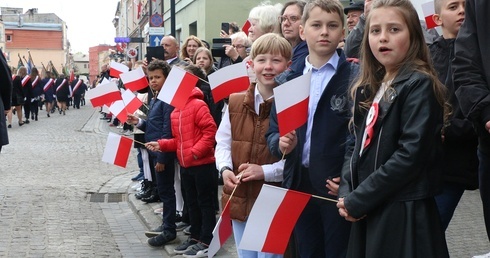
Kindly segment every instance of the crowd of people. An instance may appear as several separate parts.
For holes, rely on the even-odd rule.
[[[220,207],[217,196],[221,196],[222,206],[229,201],[234,239],[239,257],[449,257],[445,233],[464,190],[480,189],[486,227],[490,239],[490,198],[488,193],[490,113],[489,109],[490,69],[486,59],[490,57],[485,10],[489,10],[490,2],[470,0],[434,0],[434,23],[441,27],[442,36],[426,30],[410,0],[367,0],[344,7],[338,0],[293,0],[282,4],[262,3],[249,11],[249,31],[242,31],[232,22],[229,31],[221,31],[219,36],[231,38],[231,44],[223,46],[223,56],[214,56],[207,42],[192,34],[181,43],[171,35],[163,37],[164,56],[151,61],[125,62],[131,70],[141,65],[148,76],[149,87],[134,93],[146,104],[133,114],[128,114],[124,129],[134,131],[139,171],[132,180],[141,181],[141,188],[135,197],[147,203],[161,201],[164,207],[156,212],[162,215],[162,224],[146,233],[150,247],[162,247],[175,240],[177,232],[182,230],[190,236],[173,251],[186,257],[206,257]],[[240,249],[240,243],[251,210],[263,184],[270,184],[338,201],[334,204],[315,197],[309,201],[296,223],[285,254],[277,254]],[[311,74],[307,121],[302,126],[285,134],[280,134],[277,110],[274,104],[274,87],[307,74]],[[250,81],[248,89],[215,103],[207,77],[223,67],[242,62],[246,64]],[[176,108],[156,98],[174,65],[200,78],[183,108]],[[16,111],[20,126],[38,116],[35,105],[20,96],[26,71],[21,68],[13,81],[12,105]],[[51,92],[57,97],[59,114],[64,114],[67,97],[74,94]],[[63,90],[63,78],[58,78],[52,89]],[[109,77],[108,67],[104,66],[99,81]],[[30,89],[37,74],[31,72]],[[223,193],[217,193],[220,180],[223,185]],[[109,113],[101,119],[112,119]],[[4,98],[5,110],[10,109]],[[22,119],[22,104],[26,121]],[[74,98],[75,108],[80,99]]]

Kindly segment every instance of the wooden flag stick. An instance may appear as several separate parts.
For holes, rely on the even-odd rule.
[[[328,201],[337,203],[339,201],[337,200],[325,197],[315,195],[311,195],[312,197],[324,200],[327,200]]]

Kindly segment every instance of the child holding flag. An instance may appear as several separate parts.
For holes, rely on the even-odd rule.
[[[298,77],[311,71],[307,121],[297,129],[280,137],[276,106],[272,108],[269,129],[266,135],[269,148],[275,156],[285,158],[283,187],[294,190],[329,198],[335,198],[336,190],[344,158],[346,144],[349,135],[348,124],[350,117],[350,109],[348,101],[348,91],[350,80],[357,72],[356,67],[348,62],[342,50],[336,48],[344,37],[344,17],[343,6],[337,0],[315,0],[310,2],[305,6],[300,27],[300,37],[307,42],[309,54],[297,70],[291,70],[288,77],[288,81]],[[300,257],[345,257],[350,228],[350,224],[340,217],[336,205],[313,197],[306,206],[298,220],[294,229],[294,233]],[[328,189],[325,188],[326,180]]]
[[[254,203],[262,186],[266,182],[281,183],[284,162],[270,153],[268,149],[265,134],[269,126],[269,114],[274,101],[273,89],[276,85],[274,80],[275,76],[285,71],[290,64],[292,51],[291,46],[287,40],[277,34],[269,33],[260,37],[253,43],[250,57],[252,61],[251,66],[257,77],[257,81],[250,84],[248,91],[231,94],[229,98],[229,103],[224,114],[216,136],[217,145],[215,154],[217,167],[224,182],[222,203],[223,208],[229,200],[234,237],[239,257],[283,257],[282,254],[263,253],[249,250],[238,249],[246,224],[247,219]],[[236,187],[233,197],[229,199],[230,195]]]
[[[207,257],[208,247],[211,241],[213,228],[216,223],[215,211],[212,200],[216,193],[213,189],[215,183],[213,174],[215,170],[214,165],[215,160],[214,153],[216,125],[207,105],[203,100],[204,95],[198,87],[202,80],[198,80],[182,110],[176,107],[170,116],[171,122],[171,133],[173,138],[149,142],[144,145],[150,150],[167,152],[176,151],[181,169],[181,175],[183,190],[186,194],[186,200],[188,207],[191,227],[190,231],[191,236],[174,250],[178,254],[184,254],[184,257]],[[202,69],[194,65],[187,65],[184,70],[202,79],[206,78]]]

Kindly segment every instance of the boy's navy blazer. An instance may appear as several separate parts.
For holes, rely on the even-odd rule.
[[[327,194],[328,190],[325,186],[327,178],[340,176],[341,171],[344,160],[345,149],[348,146],[347,141],[352,141],[348,128],[348,124],[351,117],[351,103],[349,95],[350,85],[352,78],[358,74],[358,65],[347,62],[343,50],[337,49],[340,58],[336,72],[329,82],[320,99],[315,113],[311,136],[310,156],[308,173],[311,183],[312,189],[299,189],[302,178],[300,172],[304,171],[301,158],[306,136],[307,123],[296,130],[298,141],[297,145],[286,157],[282,187],[295,190],[310,190],[312,194],[331,197]],[[279,138],[279,134],[276,109],[274,104],[272,108],[270,118],[270,126],[266,136],[269,148],[272,154],[278,157],[282,157],[282,153],[278,146]],[[302,60],[303,64],[297,71],[291,70],[287,80],[293,79],[303,74],[305,60]]]

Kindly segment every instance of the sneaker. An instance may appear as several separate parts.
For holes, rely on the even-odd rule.
[[[477,255],[472,257],[473,258],[490,258],[490,253],[486,253],[488,254]]]
[[[163,231],[162,233],[154,237],[152,237],[147,240],[147,244],[152,247],[160,247],[165,245],[176,239],[176,235],[175,233],[171,233],[168,231]]]
[[[191,226],[190,225],[188,226],[184,229],[183,228],[183,233],[186,235],[191,235],[190,229],[191,231]]]
[[[157,208],[159,209],[155,209],[154,212],[155,215],[163,215],[163,208]]]
[[[208,245],[205,244],[201,242],[198,243],[193,245],[188,248],[190,249],[183,253],[184,258],[185,257],[207,257],[208,251]]]
[[[185,241],[176,247],[175,246],[174,252],[177,254],[182,254],[189,250],[190,246],[197,244],[198,242],[197,240],[193,239],[190,237],[188,237]]]
[[[164,230],[164,225],[162,224],[156,228],[149,230],[151,231],[147,231],[146,230],[145,235],[150,238],[153,237],[160,235]]]
[[[176,231],[181,231],[188,227],[189,225],[190,224],[181,221],[181,222],[176,223]]]

